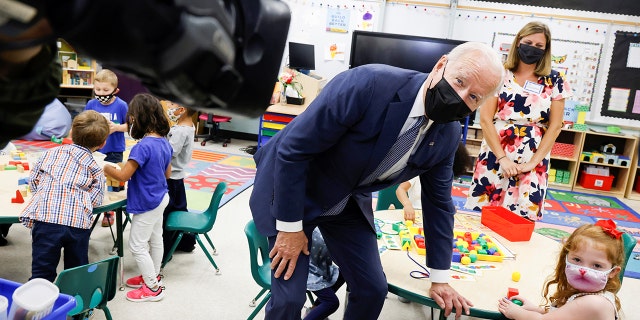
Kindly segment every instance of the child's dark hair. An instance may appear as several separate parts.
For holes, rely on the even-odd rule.
[[[108,137],[110,132],[108,120],[101,114],[93,110],[88,110],[82,112],[75,117],[72,123],[72,139],[74,144],[90,149],[99,147]]]
[[[146,93],[142,93],[134,96],[129,104],[127,115],[128,124],[130,129],[130,136],[135,139],[140,139],[149,133],[155,133],[161,136],[166,136],[169,132],[170,126],[164,111],[158,99],[151,95]]]

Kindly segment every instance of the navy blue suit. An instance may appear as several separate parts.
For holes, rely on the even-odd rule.
[[[255,153],[257,172],[250,204],[254,220],[260,232],[269,237],[272,247],[276,236],[275,220],[290,222],[302,220],[308,240],[315,225],[319,226],[333,259],[339,267],[348,285],[350,296],[345,319],[378,317],[387,287],[380,263],[373,224],[371,193],[420,175],[423,193],[422,197],[429,266],[438,269],[448,269],[450,265],[454,207],[451,196],[453,158],[460,139],[461,132],[460,123],[433,124],[407,163],[407,167],[394,179],[360,187],[361,182],[376,169],[395,141],[405,122],[427,74],[381,65],[367,65],[346,71],[333,78],[307,109]],[[308,269],[308,257],[301,253],[293,277],[286,281],[272,277],[272,289],[273,297],[267,306],[267,318],[280,319],[299,319],[299,311],[304,303],[304,291]],[[320,216],[349,194],[352,195],[346,207],[339,215],[328,217]]]

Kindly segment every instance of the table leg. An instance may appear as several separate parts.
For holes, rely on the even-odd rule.
[[[116,241],[117,253],[120,258],[119,269],[120,267],[120,288],[119,286],[120,291],[124,291],[124,260],[123,237],[123,209],[124,208],[120,207],[116,209],[116,231],[117,237]]]

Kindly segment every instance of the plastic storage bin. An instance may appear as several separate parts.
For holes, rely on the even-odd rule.
[[[55,300],[52,308],[51,313],[40,319],[45,320],[66,320],[67,313],[74,308],[76,304],[75,299],[71,296],[64,294],[59,294]],[[22,284],[13,281],[2,279],[0,277],[0,294],[6,297],[9,301],[10,307],[13,303],[13,294]],[[32,318],[27,318],[29,320]]]
[[[606,191],[610,191],[613,183],[614,177],[613,175],[607,176],[602,176],[589,174],[584,171],[582,171],[580,175],[579,183],[582,187],[590,189],[601,190]]]
[[[501,206],[486,206],[482,208],[481,223],[511,242],[524,241],[529,241],[531,237],[534,227],[534,222],[517,215]]]

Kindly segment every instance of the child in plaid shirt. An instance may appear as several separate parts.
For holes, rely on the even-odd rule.
[[[92,153],[103,146],[109,134],[109,124],[105,117],[95,111],[85,111],[76,116],[72,123],[73,137],[73,144],[60,146],[46,151],[37,161],[31,171],[29,184],[33,197],[21,214],[21,222],[31,229],[32,241],[32,278],[43,278],[53,282],[57,276],[56,269],[60,259],[62,249],[64,249],[64,269],[88,264],[88,249],[93,213],[93,208],[102,204],[106,179],[103,169],[94,159]]]

